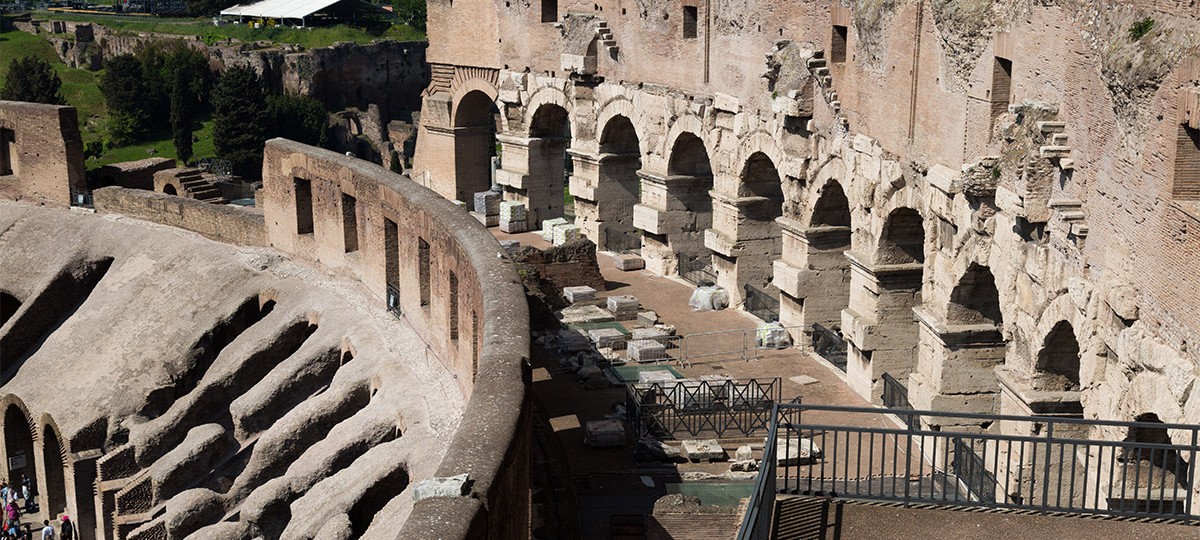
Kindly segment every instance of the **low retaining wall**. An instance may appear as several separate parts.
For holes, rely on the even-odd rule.
[[[263,213],[257,209],[224,205],[216,205],[182,197],[166,195],[150,191],[130,189],[119,187],[105,187],[93,192],[95,210],[99,212],[117,213],[153,222],[193,231],[213,240],[240,245],[253,246],[267,246],[267,236]]]
[[[428,350],[455,374],[468,403],[458,430],[436,474],[443,477],[467,473],[473,482],[468,496],[420,500],[398,537],[408,539],[523,539],[529,536],[530,377],[528,360],[530,342],[528,308],[515,267],[493,236],[467,213],[430,190],[371,163],[282,139],[266,142],[261,198],[270,245],[297,259],[305,259],[357,276],[379,299],[379,309],[386,309],[389,288],[397,293],[396,307],[424,340]]]

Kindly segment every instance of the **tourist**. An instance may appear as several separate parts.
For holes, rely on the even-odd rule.
[[[0,503],[6,502],[7,500],[9,489],[7,482],[0,482]]]
[[[10,500],[7,504],[6,508],[6,512],[5,516],[10,522],[18,520],[20,512],[15,500]]]
[[[42,540],[55,540],[55,529],[50,524],[49,520],[43,520],[44,526],[42,530]]]
[[[74,528],[72,523],[67,515],[63,515],[61,518],[60,529],[60,536],[61,540],[74,540]]]
[[[32,513],[34,504],[30,494],[30,490],[27,479],[26,479],[22,485],[21,489],[22,491],[22,497],[24,500],[26,513]]]

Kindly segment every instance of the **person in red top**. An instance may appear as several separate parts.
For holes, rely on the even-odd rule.
[[[74,529],[73,524],[66,515],[63,515],[61,519],[60,528],[60,540],[74,540]]]

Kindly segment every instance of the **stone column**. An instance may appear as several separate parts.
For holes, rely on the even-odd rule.
[[[526,205],[530,230],[539,229],[542,221],[564,216],[564,209],[565,155],[567,140],[562,138],[528,138],[505,135],[497,135],[502,151],[502,168],[496,171],[496,181],[504,189],[504,200],[519,201]]]
[[[698,199],[712,197],[708,189],[712,184],[712,177],[681,176],[668,176],[644,170],[637,171],[641,182],[641,202],[633,207],[633,226],[643,232],[642,255],[649,270],[661,275],[675,275],[679,272],[677,255],[682,253],[708,256],[702,235],[711,225],[711,213],[693,211],[700,206]]]
[[[992,324],[949,324],[940,316],[922,306],[912,309],[920,324],[920,335],[916,370],[909,375],[909,398],[915,409],[963,413],[978,413],[989,414],[995,412],[998,389],[994,368],[1004,362],[1005,348],[1000,327]],[[964,420],[956,428],[980,429],[978,423]]]
[[[417,138],[413,167],[413,180],[432,189],[446,198],[457,198],[457,179],[455,167],[456,157],[455,134],[451,119],[452,102],[449,93],[439,92],[424,97],[419,134]]]
[[[619,251],[640,248],[640,243],[633,221],[634,207],[638,202],[638,170],[640,166],[640,155],[592,154],[571,150],[569,154],[573,162],[573,172],[570,178],[570,193],[574,197],[575,211],[575,222],[586,236],[594,241],[601,250]]]
[[[782,325],[802,327],[806,336],[811,337],[811,325],[818,324],[831,329],[841,326],[842,312],[848,304],[850,279],[844,250],[850,246],[850,227],[806,227],[800,222],[787,218],[777,218],[782,230],[782,258],[773,261],[774,285],[781,291],[780,316]]]
[[[919,333],[912,309],[920,304],[923,267],[921,263],[874,265],[866,256],[846,251],[845,256],[850,261],[851,277],[849,306],[842,311],[841,324],[847,344],[847,379],[851,388],[866,400],[880,405],[883,391],[882,373],[887,373],[903,383],[915,367]]]
[[[1092,467],[1098,456],[1086,457],[1088,447],[1028,442],[1023,450],[1017,446],[999,445],[995,448],[996,455],[994,475],[997,480],[997,500],[1019,500],[1025,504],[1048,504],[1058,506],[1076,506],[1084,504],[1082,485],[1088,474],[1085,465],[1097,472],[1100,467]],[[1083,418],[1081,393],[1077,391],[1058,391],[1036,390],[1029,376],[1015,372],[1004,366],[995,369],[1000,391],[998,403],[1000,414],[1016,416],[1046,416],[1066,418]],[[998,428],[1002,436],[1043,437],[1052,436],[1056,439],[1086,439],[1089,435],[1087,426],[1078,424],[1054,424],[1053,433],[1048,433],[1046,423],[1012,420],[1000,420]],[[1086,490],[1094,495],[1096,473],[1092,472],[1092,485]],[[1074,498],[1069,497],[1071,485],[1075,485]],[[989,459],[988,468],[992,468],[993,460]]]
[[[766,290],[772,278],[772,263],[781,256],[782,242],[774,216],[777,212],[768,219],[762,219],[762,215],[770,215],[768,207],[782,203],[765,197],[751,196],[732,196],[716,193],[713,200],[713,227],[705,232],[704,245],[715,253],[714,266],[718,274],[718,283],[728,291],[732,302],[737,303],[744,299],[744,285],[749,284]]]

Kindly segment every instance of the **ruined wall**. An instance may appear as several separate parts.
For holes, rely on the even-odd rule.
[[[247,246],[266,246],[266,230],[262,211],[254,208],[212,204],[188,198],[166,195],[140,189],[130,189],[119,187],[105,187],[93,192],[95,210],[99,212],[121,214],[195,232],[216,241]]]
[[[264,160],[264,185],[261,196],[271,246],[291,255],[357,276],[381,301],[388,298],[390,288],[397,294],[396,309],[425,340],[426,349],[457,375],[462,394],[469,399],[467,410],[437,475],[446,476],[467,473],[474,482],[473,494],[484,502],[471,537],[518,538],[528,533],[528,502],[525,496],[512,496],[528,491],[529,418],[527,357],[529,344],[528,311],[517,275],[496,241],[472,218],[436,194],[378,166],[338,154],[278,139],[268,142]],[[420,505],[401,536],[417,538],[426,518]],[[453,521],[469,519],[467,515],[455,515]]]
[[[578,226],[605,249],[606,221],[623,218],[604,190],[630,176],[604,139],[606,132],[628,119],[638,148],[640,200],[631,210],[648,270],[675,275],[680,255],[709,258],[718,281],[739,301],[746,283],[779,297],[783,323],[804,327],[819,324],[844,335],[850,346],[849,384],[865,397],[878,401],[884,371],[906,382],[916,407],[983,412],[1044,410],[1057,402],[1073,403],[1087,417],[1126,420],[1151,411],[1167,422],[1200,421],[1200,394],[1193,383],[1200,370],[1193,343],[1200,331],[1195,265],[1197,215],[1185,165],[1197,148],[1179,135],[1200,122],[1197,63],[1200,17],[1186,2],[976,1],[720,2],[683,2],[560,2],[556,22],[542,22],[538,2],[459,1],[430,19],[432,78],[413,173],[446,197],[459,197],[469,180],[456,172],[486,149],[459,135],[459,113],[478,106],[468,97],[486,94],[498,108],[504,198],[535,205],[559,195],[541,178],[560,154],[550,151],[538,120],[561,108],[567,112]],[[1054,380],[1043,368],[1050,330],[1067,322],[1080,347],[1078,381],[1045,395]],[[480,18],[495,17],[497,54],[443,42],[443,37]],[[684,37],[681,19],[690,6],[698,9],[697,37]],[[1153,21],[1145,35],[1131,34],[1136,22]]]
[[[0,101],[0,196],[15,200],[26,200],[37,203],[64,206],[69,205],[71,189],[86,189],[81,141],[75,108],[71,107],[4,101]]]

